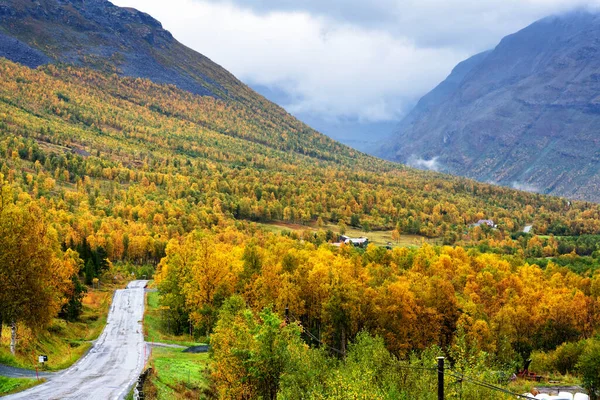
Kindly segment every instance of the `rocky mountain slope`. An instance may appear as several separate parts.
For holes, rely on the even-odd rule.
[[[118,7],[106,0],[5,0],[0,3],[0,56],[32,68],[49,63],[73,65],[127,77],[148,79],[159,84],[170,84],[196,95],[208,96],[245,111],[247,122],[261,120],[269,124],[250,138],[248,134],[238,133],[241,137],[272,147],[329,159],[352,155],[358,153],[322,135],[291,116],[283,109],[251,89],[226,70],[201,54],[182,45],[151,16],[135,9]],[[277,132],[272,131],[275,125]]]
[[[196,94],[207,95],[226,100],[230,99],[252,103],[266,101],[224,69],[207,58],[179,43],[159,22],[149,15],[134,9],[118,7],[105,0],[3,0],[0,4],[0,55],[33,68],[51,61],[88,67],[127,76],[146,78],[158,83],[171,84]]]
[[[418,166],[529,190],[581,199],[600,201],[600,72],[600,15],[584,12],[544,18],[521,31],[503,39],[493,51],[480,54],[460,64],[445,81],[423,98],[414,110],[402,122],[393,138],[394,146],[382,146],[378,153],[385,158]]]

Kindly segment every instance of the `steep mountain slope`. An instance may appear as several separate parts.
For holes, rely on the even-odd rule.
[[[7,56],[32,67],[50,58],[58,63],[33,69],[0,59],[0,174],[33,198],[50,199],[47,209],[59,216],[62,211],[95,221],[93,226],[70,220],[74,234],[57,224],[62,238],[74,241],[110,231],[107,220],[119,225],[130,220],[131,235],[149,237],[148,246],[202,226],[210,226],[234,219],[261,221],[314,222],[318,220],[349,223],[369,229],[400,229],[404,232],[444,238],[448,244],[457,241],[472,222],[485,217],[494,219],[505,233],[520,230],[522,225],[536,219],[539,232],[553,232],[557,225],[575,233],[600,231],[596,209],[582,203],[573,205],[568,215],[566,201],[475,183],[465,179],[414,170],[361,154],[318,133],[244,86],[225,70],[174,41],[158,22],[137,11],[120,9],[103,0],[42,0],[34,2],[11,0],[0,7]],[[211,91],[207,93],[112,73],[116,68],[122,75],[141,66],[134,61],[141,57],[167,75],[186,67],[180,75]],[[158,63],[176,55],[177,48],[190,54],[176,67]],[[587,222],[581,222],[582,212],[592,213]]]
[[[211,226],[230,219],[261,221],[313,222],[319,219],[379,229],[400,228],[402,232],[444,238],[449,244],[458,239],[472,222],[485,217],[494,219],[504,233],[518,231],[525,223],[535,220],[538,232],[553,232],[558,225],[574,233],[600,233],[600,207],[574,202],[570,207],[565,200],[478,183],[462,178],[411,169],[358,153],[338,152],[326,145],[330,140],[320,135],[322,143],[301,141],[293,119],[270,119],[263,115],[250,114],[246,108],[144,80],[119,77],[79,68],[49,65],[34,70],[0,58],[0,175],[33,198],[40,198],[57,221],[57,229],[65,241],[98,235],[103,242],[116,225],[128,224],[129,237],[150,236],[144,247],[202,226]]]
[[[580,199],[600,201],[600,135],[600,108],[599,104],[600,82],[600,16],[585,11],[562,16],[543,19],[517,33],[504,38],[493,51],[476,56],[457,67],[446,81],[423,99],[412,113],[402,122],[393,138],[395,144],[379,150],[385,158],[496,183]]]
[[[280,107],[270,102],[235,78],[232,74],[202,55],[182,45],[151,16],[133,9],[117,7],[105,0],[8,0],[0,3],[0,56],[33,68],[50,62],[67,64],[95,69],[103,72],[138,78],[146,78],[160,84],[171,84],[197,95],[209,96],[244,109],[250,118],[265,119],[281,128],[275,134],[271,128],[257,132],[251,140],[279,148],[331,158],[357,153],[318,133],[292,117]]]
[[[118,7],[106,0],[3,0],[0,4],[0,55],[30,67],[36,67],[51,61],[84,66],[126,76],[146,78],[158,83],[172,84],[195,94],[212,96],[224,100],[235,100],[260,108],[270,108],[274,106],[234,77],[227,71],[204,56],[179,43],[159,22],[147,14],[134,9]]]

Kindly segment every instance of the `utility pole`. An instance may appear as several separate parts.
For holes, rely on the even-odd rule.
[[[36,351],[32,350],[33,360],[34,358],[34,363],[36,371],[36,378],[38,382],[39,380],[38,363],[35,356],[35,352]]]
[[[438,357],[437,359],[438,385],[438,400],[444,400],[444,357]]]

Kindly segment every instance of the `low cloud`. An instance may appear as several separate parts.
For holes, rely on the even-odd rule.
[[[487,0],[483,1],[463,0],[308,0],[252,0],[195,0],[220,4],[226,3],[261,14],[267,14],[274,11],[289,12],[303,12],[333,20],[337,23],[347,23],[364,28],[386,31],[396,37],[408,37],[419,47],[449,47],[466,49],[474,53],[494,46],[505,35],[512,33],[539,19],[549,15],[576,9],[586,9],[597,10],[600,4],[600,0]]]
[[[429,170],[438,172],[442,170],[443,166],[438,160],[439,157],[435,157],[429,160],[426,160],[422,158],[419,158],[413,155],[407,160],[407,165],[414,168],[425,170]]]
[[[516,181],[512,182],[511,187],[515,189],[528,192],[537,193],[539,192],[539,188],[534,185],[525,182],[521,182]]]
[[[311,14],[309,10],[292,10],[259,11],[231,3],[184,0],[172,0],[167,7],[165,1],[151,0],[115,0],[118,5],[135,7],[157,18],[178,40],[210,58],[230,71],[240,79],[251,86],[269,87],[286,93],[290,101],[281,105],[294,114],[310,114],[316,117],[334,119],[353,119],[363,122],[397,121],[408,112],[420,97],[445,78],[456,64],[469,56],[469,52],[445,47],[419,46],[408,36],[396,35],[381,29],[338,20],[319,14]]]
[[[600,0],[488,0],[475,2],[471,0],[342,0],[271,1],[267,0],[171,0],[111,0],[117,5],[137,8],[157,18],[177,39],[223,66],[249,85],[267,87],[284,92],[289,101],[281,105],[294,114],[333,120],[356,120],[360,122],[386,122],[399,120],[409,111],[419,98],[443,80],[457,63],[476,53],[494,47],[503,36],[512,33],[545,16],[579,7],[594,7]]]

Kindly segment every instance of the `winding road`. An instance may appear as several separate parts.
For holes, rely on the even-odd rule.
[[[116,291],[113,300],[105,329],[87,355],[67,370],[48,377],[47,382],[25,391],[2,398],[11,400],[22,399],[34,400],[73,399],[123,399],[127,394],[143,369],[146,353],[142,327],[144,307],[144,291],[147,281],[133,281],[124,289]]]

